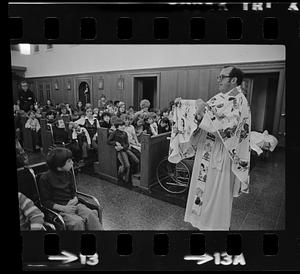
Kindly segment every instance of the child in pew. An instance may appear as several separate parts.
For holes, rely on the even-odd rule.
[[[110,123],[111,115],[110,113],[106,111],[107,112],[103,112],[101,116],[100,128],[101,127],[108,128],[108,130],[111,126],[111,121]]]
[[[31,109],[28,113],[28,117],[29,117],[25,124],[25,128],[30,129],[32,134],[33,146],[36,149],[34,150],[39,150],[40,148],[41,141],[40,138],[40,124],[38,120],[35,116],[35,112],[32,110]]]
[[[131,149],[132,149],[134,153],[136,149],[139,153],[140,155],[141,149],[141,145],[137,138],[137,136],[133,125],[131,125],[131,120],[129,115],[127,114],[123,114],[122,116],[121,114],[121,118],[125,123],[125,129],[124,129],[128,136],[129,141],[129,145]],[[138,157],[139,157],[136,153],[134,154]]]
[[[76,150],[74,157],[78,162],[82,161],[86,161],[88,157],[88,149],[90,148],[91,144],[90,136],[89,136],[88,132],[84,127],[80,127],[77,123],[73,122],[70,122],[69,127],[72,132],[72,140],[71,147],[75,150]],[[74,151],[71,149],[73,153],[74,155]],[[80,151],[79,152],[79,153],[76,152]]]
[[[133,122],[133,123],[135,130],[137,138],[139,143],[141,143],[141,138],[143,133],[147,134],[146,133],[146,130],[144,128],[144,119],[136,117]]]
[[[65,128],[66,128],[66,124],[68,124],[71,120],[71,116],[68,112],[68,108],[65,106],[67,105],[61,104],[60,109],[60,118],[63,120]]]
[[[145,123],[144,128],[146,130],[147,134],[151,134],[149,135],[154,136],[158,135],[158,127],[155,121],[155,113],[151,112],[150,113],[146,115],[144,119]]]
[[[114,125],[115,125],[116,129],[115,131],[110,134],[108,139],[107,144],[115,146],[115,148],[117,152],[117,156],[121,164],[118,171],[119,176],[122,176],[122,178],[125,182],[129,182],[130,168],[130,162],[132,162],[135,166],[135,167],[139,164],[139,160],[131,150],[129,146],[128,136],[126,132],[125,131],[125,123],[122,119],[118,118],[117,118]]]
[[[158,132],[159,134],[169,132],[171,131],[170,122],[168,118],[167,117],[163,117],[160,121],[159,125],[158,126]]]
[[[43,230],[44,219],[44,215],[39,208],[34,205],[33,201],[20,192],[18,192],[19,208],[20,228],[21,231],[36,230]]]
[[[74,178],[71,170],[73,166],[72,153],[69,149],[58,147],[49,152],[47,156],[47,163],[49,170],[40,176],[40,195],[42,204],[46,207],[59,212],[64,220],[68,230],[103,230],[102,225],[99,220],[96,210],[91,210],[83,204],[79,202],[76,193]]]
[[[80,118],[80,115],[78,111],[77,110],[73,110],[71,117],[71,121],[74,122]]]

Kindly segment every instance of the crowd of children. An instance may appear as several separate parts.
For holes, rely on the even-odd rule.
[[[74,160],[75,164],[88,158],[91,148],[98,152],[97,131],[99,127],[108,128],[108,139],[107,144],[113,146],[117,153],[118,163],[118,173],[121,179],[128,183],[130,174],[138,172],[141,153],[141,137],[144,132],[152,136],[171,131],[171,106],[162,110],[150,109],[150,102],[144,98],[140,103],[140,110],[136,112],[132,106],[126,107],[125,102],[106,100],[104,95],[98,101],[97,108],[88,103],[84,106],[80,100],[74,107],[66,103],[54,105],[49,99],[43,107],[38,102],[31,106],[29,111],[22,110],[18,102],[14,106],[14,112],[16,135],[17,166],[20,167],[28,164],[28,156],[22,148],[22,133],[23,127],[31,130],[34,149],[39,150],[41,146],[41,119],[45,119],[48,127],[52,132],[54,141],[68,144],[68,148],[56,148],[48,153],[47,158],[49,169],[41,178],[43,182],[40,195],[45,205],[61,213],[68,229],[75,230],[99,230],[103,229],[96,213],[90,210],[78,202],[69,172]],[[19,193],[20,209],[20,222],[21,230],[36,229],[42,229],[43,216],[26,196]],[[34,213],[32,216],[27,214],[28,210],[25,205]],[[26,117],[26,122],[22,126],[21,117]],[[54,196],[53,191],[58,191]]]
[[[107,100],[103,94],[98,101],[97,107],[93,107],[90,103],[84,105],[79,101],[76,106],[72,106],[67,103],[62,103],[55,105],[49,99],[43,107],[39,103],[35,103],[27,113],[21,109],[18,103],[14,105],[15,124],[17,137],[22,145],[22,139],[20,118],[24,116],[28,118],[25,127],[31,130],[33,143],[36,150],[41,148],[40,119],[46,119],[47,125],[51,131],[55,142],[67,144],[73,154],[75,165],[80,162],[86,162],[89,156],[89,151],[94,151],[96,154],[98,150],[97,139],[97,128],[102,127],[107,128],[110,135],[108,144],[115,146],[120,163],[119,172],[121,178],[127,181],[130,162],[134,166],[138,165],[141,151],[141,137],[143,133],[149,134],[152,136],[171,131],[171,116],[170,111],[173,107],[170,103],[170,108],[166,108],[161,111],[157,109],[150,109],[150,102],[146,99],[140,100],[140,111],[135,111],[132,106],[126,107],[125,102]]]

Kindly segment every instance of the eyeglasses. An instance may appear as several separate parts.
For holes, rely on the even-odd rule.
[[[217,81],[219,82],[223,80],[225,78],[231,78],[231,76],[227,75],[220,75],[218,76],[217,77]]]

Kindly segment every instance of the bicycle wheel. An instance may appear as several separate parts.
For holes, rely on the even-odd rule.
[[[166,157],[159,163],[156,170],[156,174],[158,182],[163,189],[170,193],[177,194],[185,192],[188,188],[189,183],[191,175],[188,167],[184,162],[180,162],[176,164],[171,163],[169,162],[167,157]]]

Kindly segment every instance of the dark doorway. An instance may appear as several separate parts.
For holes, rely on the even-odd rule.
[[[268,129],[269,134],[277,135],[277,132],[273,132],[276,108],[276,103],[279,77],[279,73],[264,73],[262,74],[256,74],[246,75],[246,80],[248,89],[247,94],[247,98],[250,104],[251,112],[251,130],[261,132]]]
[[[142,99],[146,99],[149,100],[151,105],[150,108],[156,108],[158,107],[157,96],[157,78],[156,76],[152,77],[134,77],[134,106],[135,110],[139,110],[140,108],[139,104]]]
[[[90,103],[91,102],[90,99],[90,88],[88,83],[84,81],[79,84],[79,102],[80,100],[85,107],[85,105],[86,103]]]

